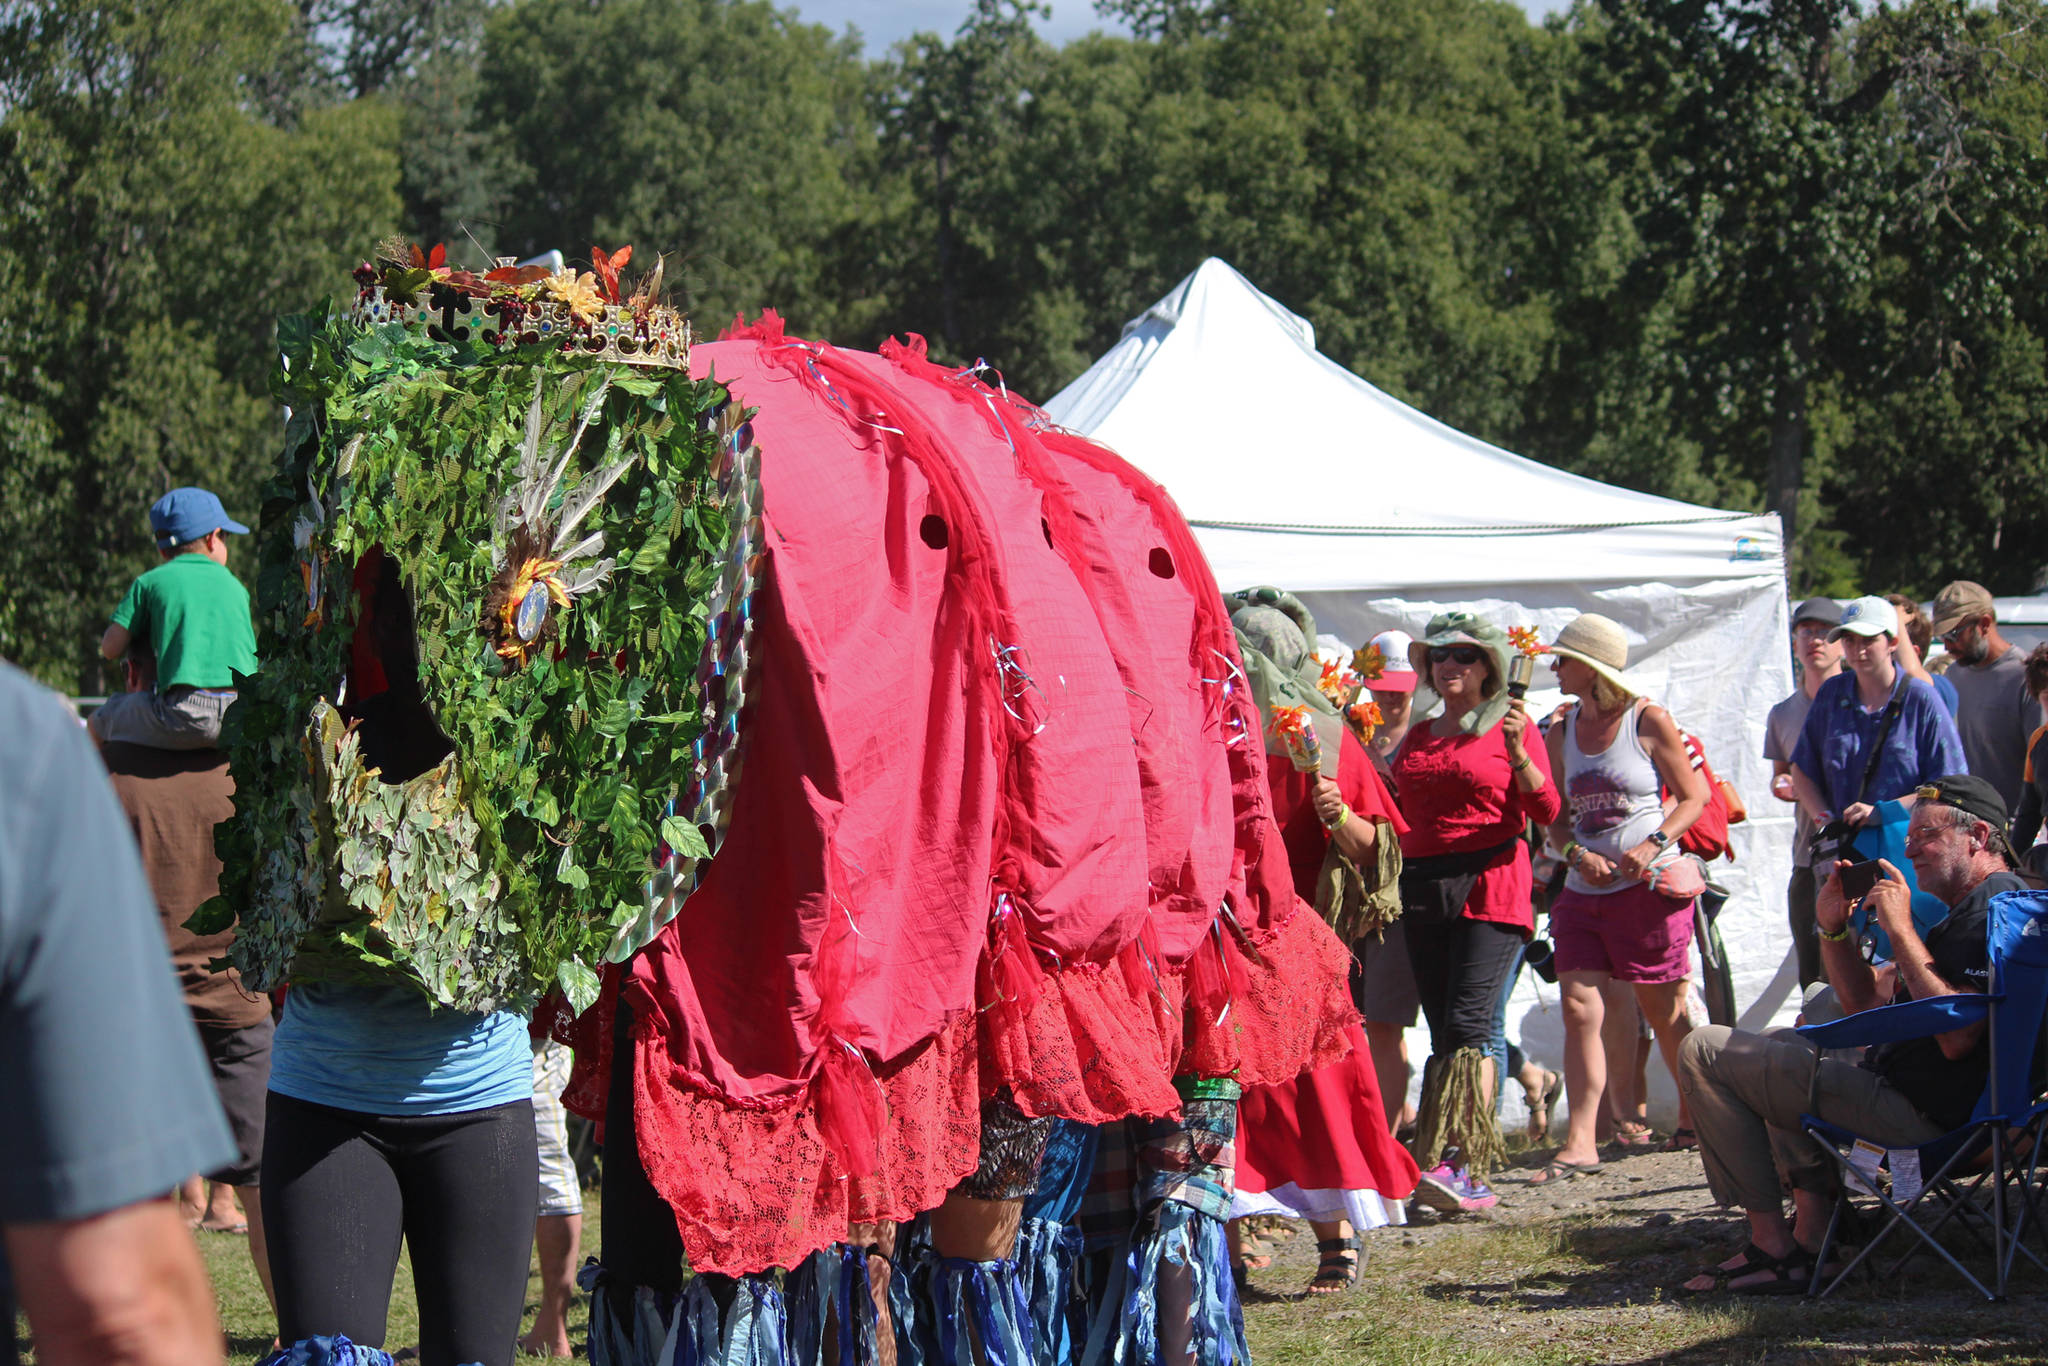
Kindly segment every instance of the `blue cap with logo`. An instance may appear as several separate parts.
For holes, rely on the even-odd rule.
[[[166,493],[150,507],[149,514],[158,549],[167,549],[201,539],[216,529],[245,535],[250,528],[227,517],[223,505],[214,493],[197,487],[181,487]]]

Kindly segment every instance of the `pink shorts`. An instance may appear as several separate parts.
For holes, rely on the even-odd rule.
[[[1694,902],[1677,903],[1640,883],[1609,894],[1590,895],[1567,889],[1559,897],[1550,911],[1550,934],[1555,950],[1555,965],[1558,972],[1603,971],[1620,981],[1650,985],[1676,982],[1689,976],[1691,946],[1694,930]]]

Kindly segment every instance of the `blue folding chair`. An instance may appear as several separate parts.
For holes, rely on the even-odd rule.
[[[1994,895],[1988,919],[1989,992],[1958,994],[1874,1009],[1799,1031],[1824,1048],[1856,1047],[1927,1037],[1987,1019],[1990,1066],[1984,1091],[1968,1124],[1928,1142],[1906,1147],[1888,1145],[1812,1115],[1802,1115],[1802,1125],[1839,1166],[1843,1184],[1818,1255],[1808,1294],[1828,1295],[1901,1228],[1917,1239],[1888,1271],[1894,1273],[1921,1250],[1931,1249],[1990,1301],[2003,1300],[2011,1264],[2020,1253],[2048,1270],[2048,1265],[2021,1241],[2029,1227],[2044,1227],[2032,1183],[2040,1143],[2031,1144],[2023,1161],[2015,1162],[2008,1131],[2033,1125],[2037,1140],[2048,1106],[2037,1106],[2031,1078],[2048,990],[2048,892],[2024,891]],[[1884,1225],[1832,1279],[1821,1275],[1858,1187],[1878,1196]],[[1941,1236],[1952,1224],[1993,1254],[1993,1285],[1987,1286],[1943,1244]],[[1894,1173],[1889,1191],[1853,1159],[1861,1143],[1863,1152],[1879,1149]],[[1898,1199],[1901,1167],[1918,1167],[1921,1188]],[[1925,1209],[1936,1213],[1926,1225],[1914,1216]]]

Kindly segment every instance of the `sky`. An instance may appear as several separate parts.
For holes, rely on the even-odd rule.
[[[870,54],[879,56],[895,41],[921,30],[951,36],[972,9],[971,0],[782,0],[810,22],[821,23],[838,32],[850,25],[859,28]],[[1051,42],[1059,43],[1097,29],[1118,29],[1097,15],[1090,0],[1053,0],[1051,18],[1040,29]],[[1520,0],[1526,10],[1538,16],[1561,6],[1563,0]]]

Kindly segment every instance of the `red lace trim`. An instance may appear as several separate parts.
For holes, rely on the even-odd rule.
[[[1298,913],[1284,924],[1250,938],[1251,952],[1232,948],[1230,1008],[1218,1019],[1191,1008],[1188,965],[1155,972],[1140,959],[1043,972],[1036,999],[1015,1010],[1003,1002],[955,1024],[902,1060],[870,1071],[883,1101],[873,1174],[856,1177],[819,1132],[825,1073],[794,1102],[774,1107],[735,1105],[674,1064],[663,1039],[642,1035],[634,1040],[636,1127],[641,1159],[654,1186],[672,1206],[694,1269],[732,1275],[787,1265],[845,1236],[849,1223],[904,1219],[935,1205],[979,1160],[979,1100],[1007,1083],[1026,1112],[1100,1123],[1132,1114],[1178,1114],[1173,1075],[1236,1076],[1248,1084],[1279,1082],[1341,1058],[1349,1047],[1343,1028],[1356,1020],[1345,985],[1345,951],[1319,917]],[[599,1063],[578,1053],[578,1074]]]
[[[980,1088],[973,1041],[974,1020],[963,1019],[895,1064],[873,1070],[888,1105],[876,1173],[853,1179],[818,1132],[814,1087],[794,1103],[771,1109],[737,1108],[705,1092],[673,1066],[661,1038],[636,1037],[634,1075],[637,1134],[641,1160],[653,1186],[672,1207],[693,1269],[733,1275],[795,1265],[810,1253],[845,1238],[850,1223],[907,1219],[937,1204],[978,1162]]]

